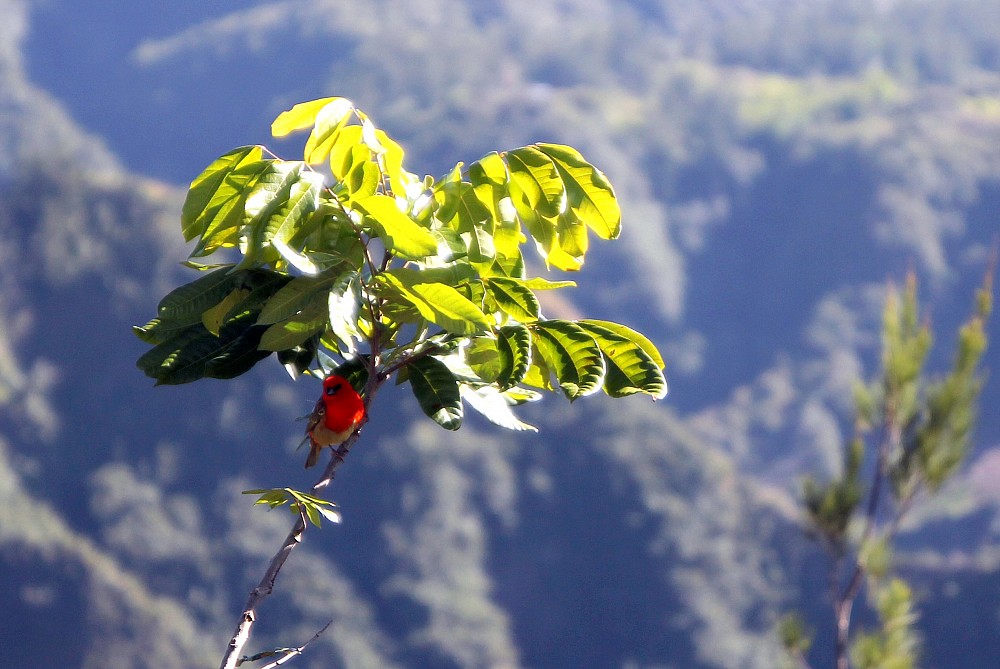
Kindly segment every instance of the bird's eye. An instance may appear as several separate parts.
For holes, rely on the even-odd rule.
[[[338,383],[326,389],[326,395],[333,395],[337,393],[341,388],[342,384]]]

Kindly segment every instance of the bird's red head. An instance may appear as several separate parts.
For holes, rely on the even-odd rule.
[[[349,381],[343,377],[336,375],[330,375],[325,378],[323,382],[323,390],[324,396],[332,396],[337,394],[344,387],[353,389]]]
[[[327,427],[336,431],[351,430],[364,419],[365,412],[363,400],[347,379],[338,375],[330,375],[324,379],[322,399],[326,407],[325,420]]]

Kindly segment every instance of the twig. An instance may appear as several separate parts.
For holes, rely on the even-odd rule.
[[[278,574],[294,548],[301,542],[308,523],[300,514],[294,525],[277,552],[272,558],[263,576],[257,586],[251,591],[219,669],[235,669],[241,661],[240,656],[248,640],[257,617],[257,610],[262,603],[273,591]],[[330,484],[339,468],[343,463],[352,445],[359,439],[360,431],[367,419],[367,408],[379,385],[369,382],[364,400],[366,411],[366,417],[353,434],[333,452],[330,460],[322,475],[310,489],[313,494],[320,492]]]
[[[329,628],[333,621],[332,618],[307,641],[298,647],[292,648],[282,648],[264,652],[248,657],[245,656],[237,661],[237,666],[245,662],[253,662],[266,657],[272,657],[276,655],[283,654],[278,659],[266,665],[264,665],[259,669],[272,669],[281,665],[288,661],[294,657],[301,655],[306,647],[317,639]]]

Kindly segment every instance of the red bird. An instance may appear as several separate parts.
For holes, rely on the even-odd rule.
[[[310,444],[310,452],[305,463],[307,469],[317,463],[322,448],[327,447],[339,446],[351,435],[364,419],[366,414],[362,398],[345,378],[337,375],[330,375],[323,380],[323,393],[310,416],[306,431]]]

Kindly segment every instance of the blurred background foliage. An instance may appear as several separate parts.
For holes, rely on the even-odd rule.
[[[10,666],[190,667],[216,663],[238,608],[287,529],[287,514],[255,509],[238,491],[284,484],[303,476],[296,447],[317,386],[289,382],[278,365],[264,365],[238,382],[153,390],[132,364],[143,348],[128,330],[158,297],[183,281],[178,216],[185,186],[214,155],[266,136],[272,117],[298,100],[343,94],[371,113],[407,149],[407,164],[435,174],[494,150],[543,141],[575,145],[615,183],[624,213],[620,242],[594,249],[569,299],[543,305],[552,317],[603,316],[640,329],[664,350],[672,393],[664,400],[544,402],[525,416],[541,433],[511,436],[472,421],[454,436],[422,422],[412,397],[386,392],[333,491],[345,524],[313,534],[291,561],[255,640],[262,648],[303,643],[332,616],[334,624],[298,663],[306,667],[773,667],[781,650],[774,627],[782,611],[820,612],[823,556],[802,534],[801,478],[836,476],[851,418],[853,385],[878,360],[880,318],[888,279],[916,271],[941,351],[948,352],[997,234],[1000,198],[1000,6],[986,0],[634,0],[367,2],[292,0],[230,4],[187,1],[104,6],[60,0],[0,0],[0,478],[0,634]],[[1000,419],[996,381],[989,381],[968,463],[931,504],[917,504],[901,529],[894,562],[914,590],[927,667],[989,666],[997,652],[995,628],[1000,609]],[[816,667],[826,663],[831,631],[819,627],[811,652]],[[996,346],[984,364],[999,369]]]

